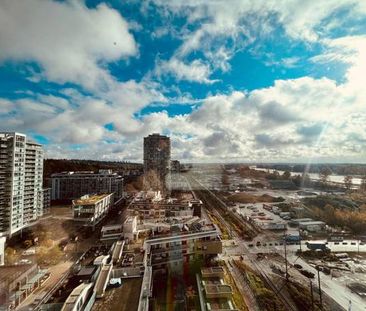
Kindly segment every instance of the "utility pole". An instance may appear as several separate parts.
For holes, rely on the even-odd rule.
[[[284,242],[285,258],[285,262],[286,278],[287,283],[289,279],[288,273],[288,269],[287,254],[287,250],[286,243],[287,245],[286,234],[285,237]]]
[[[300,249],[300,253],[302,253],[302,248],[301,241],[300,228],[298,232],[299,233],[299,237]]]
[[[311,279],[309,279],[310,283],[311,298],[312,310],[313,311],[314,311],[314,303],[313,288]]]
[[[319,294],[321,309],[323,309],[322,294],[321,286],[320,277],[320,271],[319,266],[315,267],[317,268],[318,280],[318,286]]]

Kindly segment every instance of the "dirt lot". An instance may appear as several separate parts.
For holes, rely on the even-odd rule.
[[[121,287],[111,289],[107,289],[105,295],[102,300],[97,300],[92,309],[94,311],[103,311],[107,310],[114,311],[133,311],[137,310],[142,280],[141,278],[135,278],[133,279],[123,280],[123,283]]]
[[[232,195],[228,197],[228,201],[229,200],[233,202],[246,203],[260,203],[258,202],[267,203],[280,202],[284,200],[282,199],[273,197],[269,195],[265,194],[258,196],[246,193],[238,193]]]

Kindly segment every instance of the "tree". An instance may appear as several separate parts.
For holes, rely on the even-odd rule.
[[[5,252],[5,264],[9,265],[13,265],[18,260],[19,256],[16,251],[16,250],[10,247],[6,247]]]
[[[344,183],[347,190],[349,191],[351,190],[353,177],[350,175],[348,175],[344,177]]]
[[[287,169],[285,172],[284,170],[283,176],[282,174],[283,179],[290,179],[291,175],[291,174]]]
[[[230,183],[228,174],[224,172],[222,175],[222,184],[225,185],[229,185]]]
[[[327,167],[324,168],[323,167],[319,173],[319,178],[320,180],[323,184],[324,186],[329,180],[329,176],[331,175],[332,171]]]
[[[360,190],[363,192],[366,192],[366,175],[364,175],[361,180]]]
[[[311,181],[310,177],[308,173],[303,173],[302,176],[302,186],[310,186],[311,182]]]
[[[24,248],[28,249],[29,248],[30,248],[33,244],[32,240],[28,239],[27,241],[26,239],[23,243]]]

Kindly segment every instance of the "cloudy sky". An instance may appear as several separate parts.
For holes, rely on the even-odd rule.
[[[366,162],[366,0],[155,0],[66,1],[44,0],[1,0],[0,5],[0,130],[24,132],[45,146],[47,157],[142,161],[142,137],[154,132],[171,135],[173,157],[185,161],[217,161]]]

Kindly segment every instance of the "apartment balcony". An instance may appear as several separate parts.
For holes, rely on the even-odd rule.
[[[213,240],[203,241],[199,240],[195,242],[195,250],[197,254],[201,254],[208,255],[210,254],[215,255],[222,253],[222,241],[218,239],[217,240]]]
[[[203,278],[223,278],[224,276],[224,269],[221,267],[210,267],[208,268],[203,268],[201,269],[201,273]]]
[[[178,253],[180,254],[171,254],[169,255],[165,253],[166,254],[162,254],[159,256],[153,256],[151,259],[151,265],[164,265],[169,263],[183,261],[186,254]]]
[[[157,255],[167,253],[175,252],[179,251],[188,250],[189,248],[190,247],[186,244],[187,245],[179,245],[168,247],[164,247],[153,249],[151,251],[153,255]]]
[[[204,285],[205,295],[206,293],[206,298],[226,298],[230,299],[232,296],[233,291],[230,285],[222,284],[207,284],[209,285]]]

